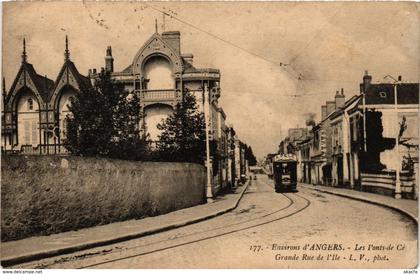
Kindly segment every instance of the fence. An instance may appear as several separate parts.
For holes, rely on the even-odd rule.
[[[70,152],[66,149],[64,144],[39,144],[39,145],[35,147],[31,145],[22,145],[20,150],[13,149],[11,150],[5,150],[2,146],[2,154],[14,155],[18,154],[31,155],[66,155]]]
[[[361,173],[361,182],[362,190],[369,192],[377,193],[392,196],[395,194],[395,185],[396,175],[395,171],[384,171],[382,172],[373,174],[371,173]],[[415,175],[411,174],[407,171],[401,171],[400,174],[401,190],[401,194],[404,198],[417,199],[416,190],[417,192],[416,185]]]

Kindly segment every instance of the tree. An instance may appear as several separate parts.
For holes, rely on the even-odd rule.
[[[362,151],[361,156],[360,154],[361,171],[368,172],[375,172],[383,170],[386,166],[380,162],[380,153],[386,150],[393,149],[395,146],[395,139],[391,138],[383,137],[382,112],[377,111],[373,110],[367,110],[365,116],[366,114],[366,143],[367,151]]]
[[[109,110],[106,98],[97,86],[90,88],[84,88],[75,96],[75,100],[70,104],[69,109],[71,114],[67,116],[68,124],[66,140],[64,140],[66,147],[72,154],[89,156],[104,155],[108,154],[110,142],[112,136],[112,132],[109,127],[112,123],[112,116]]]
[[[193,162],[202,163],[205,155],[205,121],[203,112],[198,111],[195,96],[187,91],[184,95],[183,102],[176,105],[173,113],[159,124],[157,126],[158,129],[162,131],[159,137],[158,148],[162,160],[170,161]]]
[[[248,160],[249,165],[251,166],[255,166],[257,164],[257,160],[254,154],[251,146],[245,145],[245,159]]]
[[[247,145],[246,143],[242,143],[242,142],[240,143],[241,149],[244,149],[244,156],[245,160],[249,160],[248,161],[249,166],[254,166],[258,163],[257,162],[255,155],[253,154],[252,147]]]
[[[75,100],[69,107],[71,114],[67,117],[68,121],[68,130],[67,139],[65,140],[66,146],[72,154],[88,156],[101,156],[132,160],[138,160],[144,151],[145,143],[140,137],[138,128],[140,119],[140,106],[138,96],[125,90],[124,86],[111,80],[109,73],[102,72],[94,87],[82,89],[76,96]]]
[[[408,126],[406,116],[404,116],[403,115],[402,120],[399,124],[400,127],[399,128],[398,143],[408,148],[408,149],[413,148],[417,148],[418,150],[419,145],[414,143],[408,143],[414,138],[410,137],[407,137],[403,138],[404,132],[406,132]]]

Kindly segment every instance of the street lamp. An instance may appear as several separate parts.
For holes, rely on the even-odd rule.
[[[400,200],[401,196],[401,190],[400,171],[400,167],[401,163],[400,163],[399,142],[399,131],[397,128],[397,133],[395,139],[397,165],[396,166],[396,172],[395,193],[395,198]],[[394,108],[396,116],[396,120],[398,124],[399,118],[398,112],[397,91],[397,87],[401,82],[401,76],[398,76],[398,80],[397,80],[393,77],[389,75],[385,75],[384,79],[389,78],[393,80],[394,96]]]

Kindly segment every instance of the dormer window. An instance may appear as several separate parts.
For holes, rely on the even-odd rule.
[[[33,98],[32,100],[31,98],[27,100],[27,110],[33,110]]]

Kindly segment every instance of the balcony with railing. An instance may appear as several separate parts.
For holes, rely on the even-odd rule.
[[[144,102],[159,102],[163,101],[166,102],[175,100],[177,97],[177,93],[180,91],[176,89],[161,89],[157,90],[140,90],[139,93],[140,91],[141,100]]]

